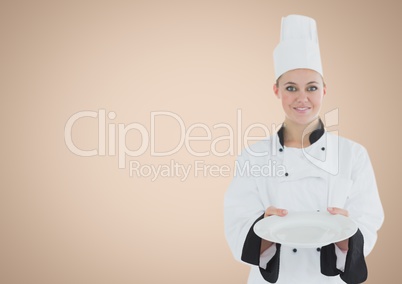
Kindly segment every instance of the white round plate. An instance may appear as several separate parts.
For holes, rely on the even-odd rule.
[[[265,218],[257,222],[254,226],[254,232],[260,237],[269,241],[295,247],[304,248],[313,248],[320,247],[346,239],[355,234],[357,230],[357,225],[349,218],[342,215],[333,215],[327,212],[289,212],[285,217],[272,216]]]

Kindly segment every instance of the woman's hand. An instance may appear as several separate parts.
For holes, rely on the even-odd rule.
[[[334,207],[330,207],[327,209],[329,213],[334,214],[332,215],[339,214],[348,217],[349,215],[348,211],[344,209]],[[347,252],[348,248],[349,239],[348,239],[335,243],[341,250],[345,252],[346,250]]]
[[[282,217],[286,215],[287,215],[288,211],[285,209],[280,209],[273,206],[271,206],[267,208],[264,215],[264,218],[274,215]],[[269,241],[262,239],[261,242],[261,246],[260,253],[264,252],[267,249],[272,246],[273,243]]]
[[[280,209],[273,206],[271,206],[267,208],[264,215],[264,218],[270,216],[274,215],[282,217],[286,215],[287,215],[288,211],[285,209]]]

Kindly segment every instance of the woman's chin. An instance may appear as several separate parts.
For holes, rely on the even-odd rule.
[[[287,116],[288,120],[292,121],[294,124],[303,125],[307,125],[315,121],[318,117],[317,115],[299,115],[295,116]]]

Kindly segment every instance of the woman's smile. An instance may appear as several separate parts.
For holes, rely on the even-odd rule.
[[[304,107],[293,107],[293,108],[296,112],[300,114],[304,114],[310,111],[311,107],[306,107],[302,106]]]

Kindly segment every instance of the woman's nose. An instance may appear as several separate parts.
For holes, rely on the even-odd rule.
[[[306,92],[304,91],[300,91],[297,97],[298,102],[299,101],[303,101],[302,102],[308,101],[308,96]]]

